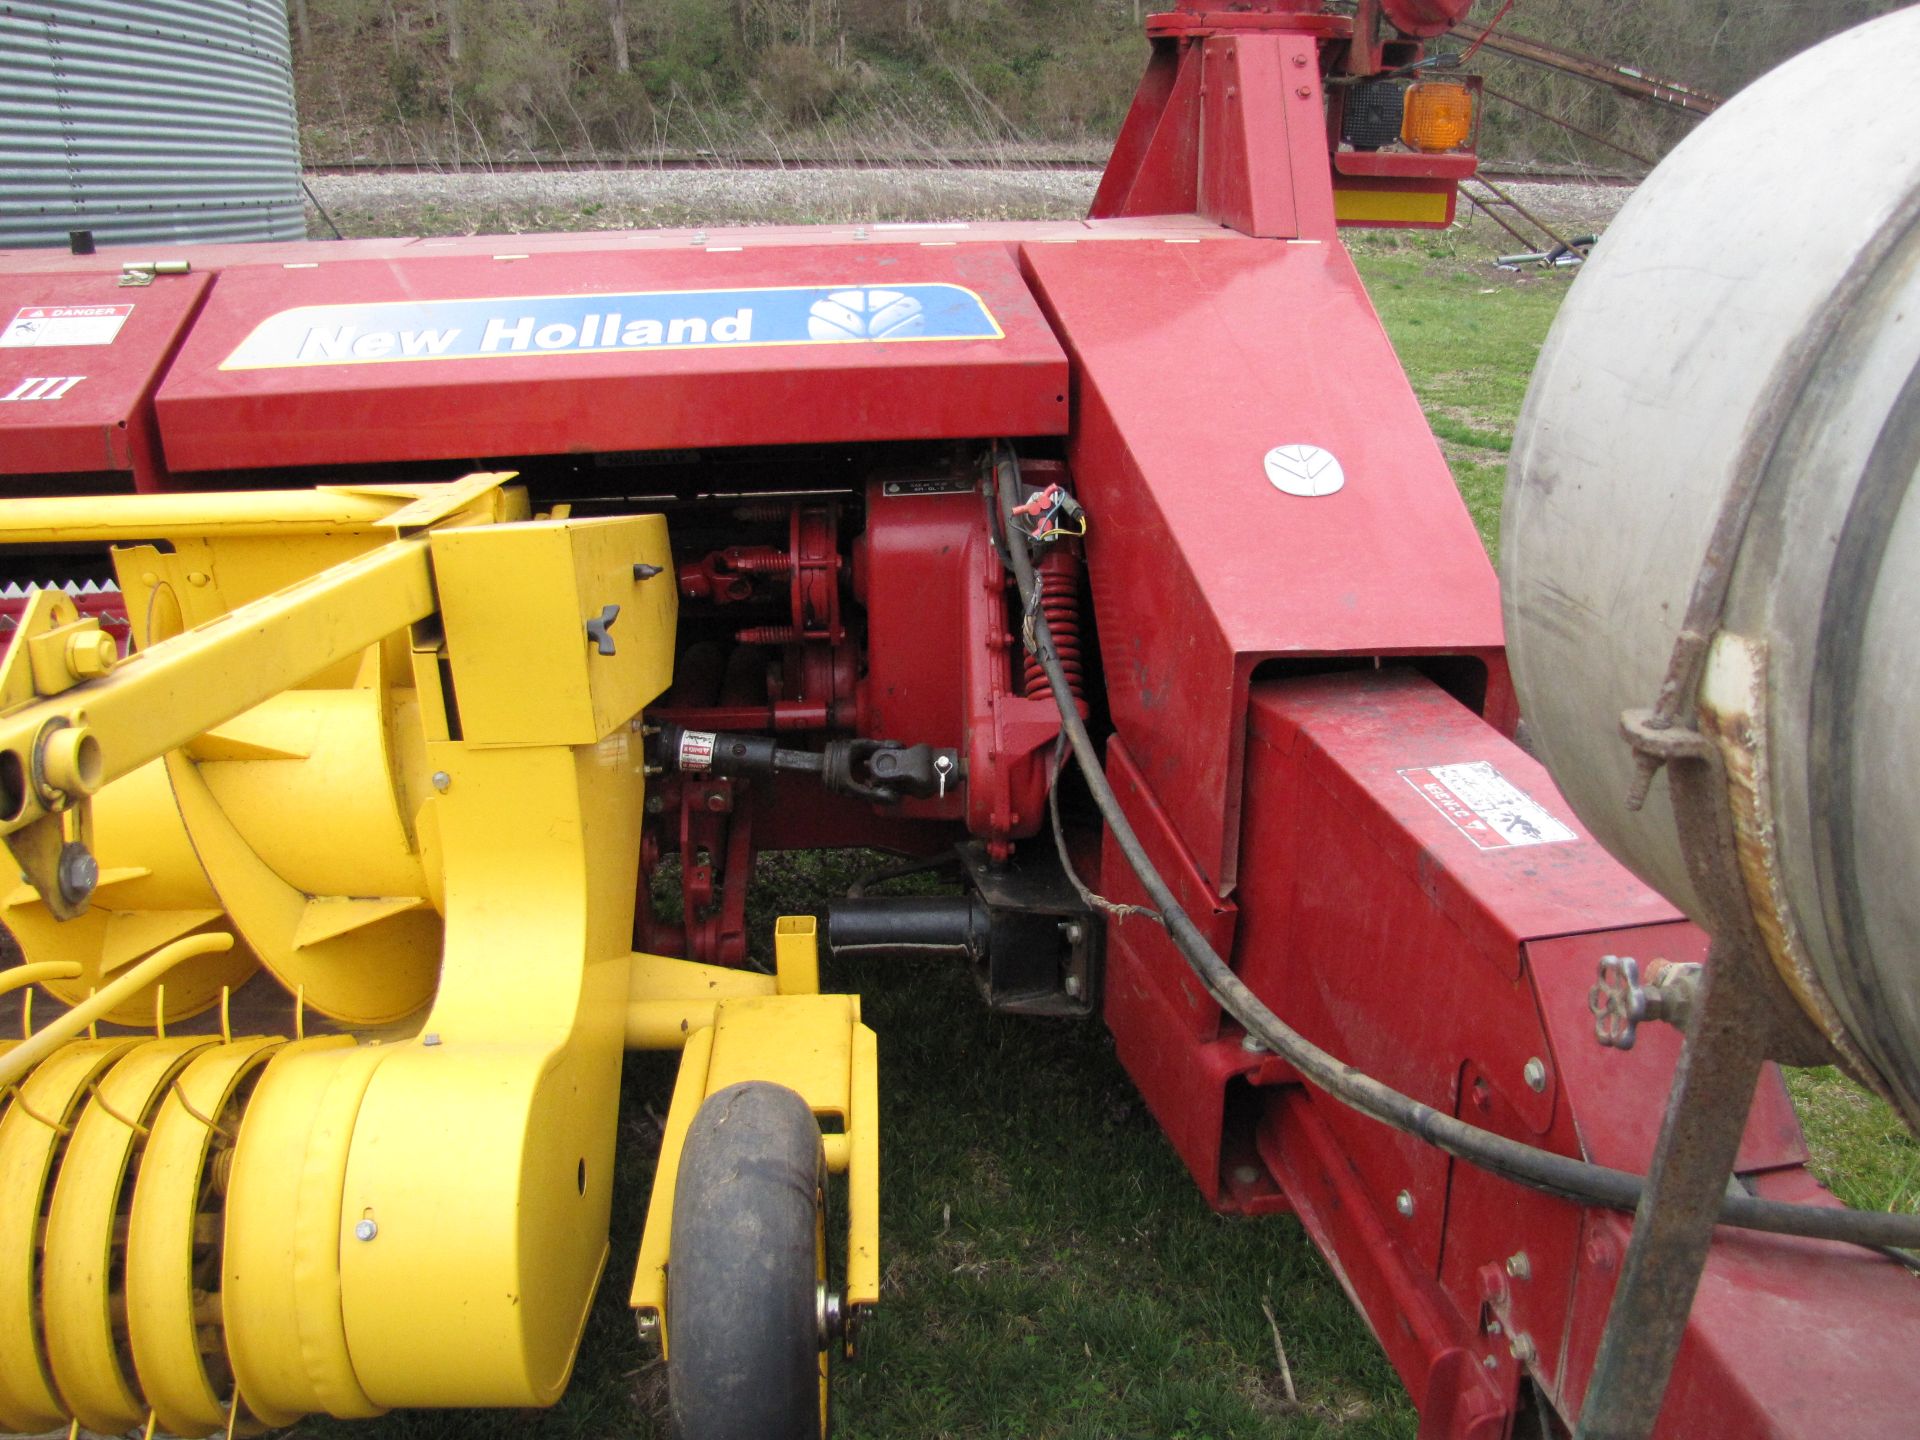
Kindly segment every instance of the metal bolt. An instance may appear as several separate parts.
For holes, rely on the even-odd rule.
[[[1307,56],[1304,54],[1296,53],[1292,58],[1292,63],[1297,67],[1305,67],[1308,62]]]
[[[1310,86],[1303,85],[1296,88],[1296,93],[1299,98],[1306,99],[1311,98],[1313,92]]]
[[[1395,1206],[1397,1211],[1403,1218],[1411,1218],[1415,1212],[1415,1201],[1409,1190],[1401,1190],[1396,1197]]]
[[[62,896],[69,904],[77,905],[90,897],[99,881],[99,863],[82,843],[68,842],[61,847],[57,863],[56,880]]]
[[[75,633],[68,637],[65,652],[65,663],[71,677],[77,680],[85,680],[106,675],[118,661],[117,647],[111,636],[95,628]]]
[[[1269,1049],[1257,1036],[1250,1032],[1242,1036],[1241,1045],[1242,1050],[1249,1053],[1264,1053]]]
[[[1491,1355],[1484,1357],[1482,1363],[1484,1368],[1491,1370],[1498,1369],[1498,1364],[1497,1357]]]
[[[431,1047],[438,1047],[441,1043],[441,1036],[436,1032],[429,1032],[423,1036],[422,1042],[424,1046]]]
[[[1526,1062],[1523,1071],[1523,1078],[1530,1089],[1537,1093],[1543,1092],[1546,1086],[1547,1074],[1545,1065],[1539,1057],[1533,1057]]]
[[[1234,1172],[1234,1178],[1239,1184],[1252,1185],[1258,1181],[1260,1173],[1256,1168],[1250,1165],[1243,1165],[1236,1168]]]
[[[370,1241],[375,1238],[378,1232],[378,1227],[372,1217],[362,1219],[355,1225],[354,1230],[355,1237],[362,1242]]]
[[[1497,1338],[1503,1334],[1503,1326],[1499,1320],[1490,1320],[1486,1327],[1486,1333],[1491,1337]]]
[[[1082,941],[1084,934],[1083,927],[1077,922],[1069,922],[1063,928],[1063,935],[1069,944],[1076,945]]]
[[[441,793],[445,793],[449,790],[451,783],[451,777],[449,773],[444,771],[435,771],[431,777],[431,782],[436,790]]]
[[[1530,1364],[1537,1356],[1536,1346],[1529,1336],[1524,1334],[1516,1334],[1510,1343],[1509,1350],[1513,1358],[1524,1364]]]
[[[1509,1257],[1505,1263],[1506,1272],[1512,1278],[1525,1281],[1531,1278],[1530,1259],[1526,1252],[1520,1251]]]
[[[658,815],[664,813],[664,799],[658,795],[647,796],[644,807],[647,814]]]
[[[1077,998],[1081,995],[1083,987],[1080,977],[1074,974],[1068,974],[1063,983],[1063,988],[1066,995],[1071,998]]]
[[[657,1312],[651,1311],[641,1311],[636,1314],[636,1326],[640,1336],[643,1340],[651,1338],[658,1328],[659,1320]]]

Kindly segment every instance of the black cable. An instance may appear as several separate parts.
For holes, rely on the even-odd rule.
[[[949,853],[929,858],[917,858],[882,868],[859,877],[846,891],[846,899],[864,899],[870,888],[899,878],[957,868],[962,864],[959,854]]]
[[[1255,1038],[1335,1100],[1495,1175],[1574,1203],[1628,1212],[1637,1209],[1644,1186],[1643,1177],[1547,1151],[1486,1131],[1438,1111],[1341,1062],[1284,1023],[1233,972],[1208,943],[1154,867],[1105,778],[1098,753],[1075,704],[1043,610],[1036,606],[1032,625],[1037,657],[1046,673],[1066,736],[1101,815],[1160,916],[1170,938],[1210,995]],[[1722,1204],[1720,1223],[1746,1229],[1849,1243],[1875,1249],[1920,1246],[1920,1217],[1795,1204],[1730,1193]],[[1032,560],[1025,543],[1012,543],[1011,509],[1018,465],[1009,447],[996,446],[992,459],[995,495],[1022,604],[1037,590]]]
[[[336,240],[343,240],[344,237],[338,225],[316,196],[303,175],[301,182],[302,188],[307,198],[333,231]]]

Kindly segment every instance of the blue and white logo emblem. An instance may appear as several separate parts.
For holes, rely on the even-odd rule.
[[[1000,340],[1005,333],[979,296],[964,287],[947,283],[907,284],[881,288],[830,286],[728,290],[668,291],[356,303],[302,307],[279,312],[260,322],[221,364],[223,371],[585,353],[602,354],[773,346]]]
[[[810,337],[818,342],[857,339],[896,339],[925,336],[926,318],[924,305],[915,296],[888,289],[838,291],[815,302],[810,309],[808,326]]]

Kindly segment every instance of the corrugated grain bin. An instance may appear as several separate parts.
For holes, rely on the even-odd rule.
[[[0,5],[0,247],[66,244],[72,230],[89,229],[100,244],[300,239],[305,233],[288,30],[282,0],[62,0]]]

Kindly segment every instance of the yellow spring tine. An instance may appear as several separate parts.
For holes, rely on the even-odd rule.
[[[171,1085],[170,1089],[188,1115],[199,1122],[208,1130],[223,1137],[231,1143],[237,1143],[237,1136],[198,1109],[187,1096],[181,1084],[182,1076],[176,1076]]]
[[[117,1121],[139,1136],[146,1137],[150,1132],[148,1127],[123,1115],[108,1102],[97,1086],[93,1096],[93,1104],[108,1116]]]
[[[155,986],[154,1019],[155,1036],[158,1040],[166,1038],[164,1002],[165,998],[165,984],[161,982]]]
[[[13,1098],[13,1107],[54,1132],[57,1136],[65,1136],[71,1133],[71,1126],[50,1120],[36,1111],[27,1101],[23,1091],[18,1084],[7,1086],[4,1091],[0,1091],[0,1100],[4,1100],[9,1093]]]

